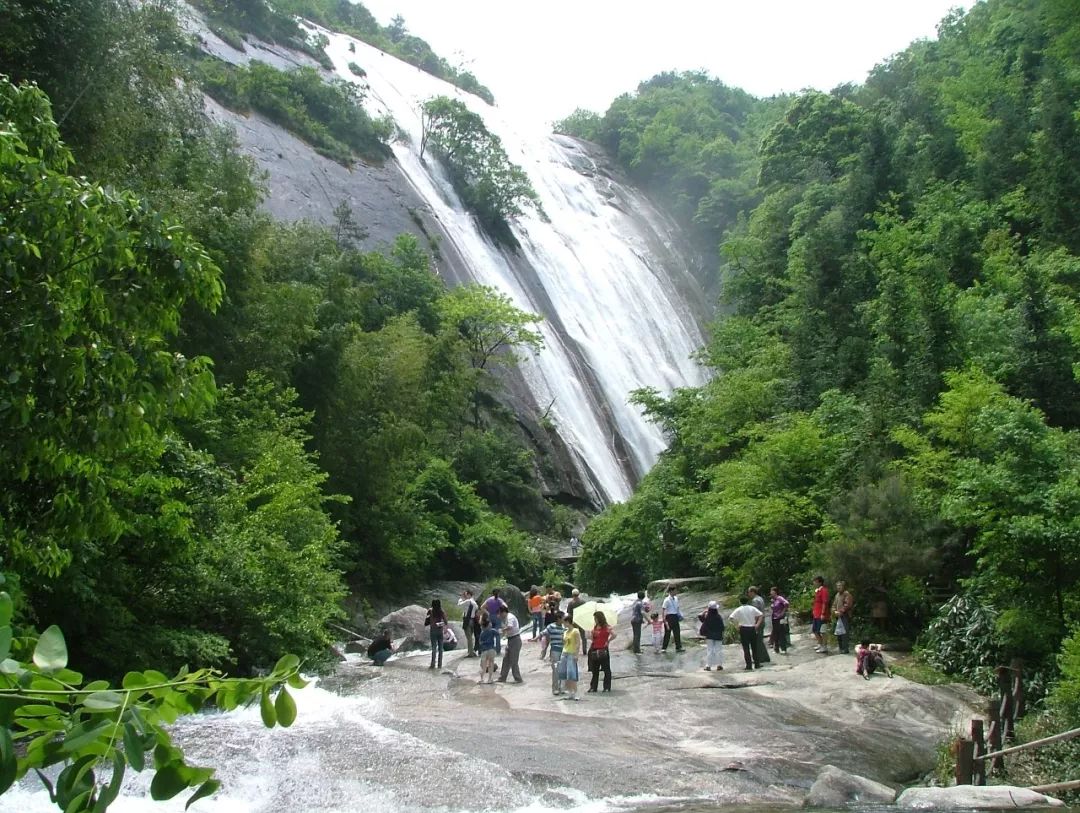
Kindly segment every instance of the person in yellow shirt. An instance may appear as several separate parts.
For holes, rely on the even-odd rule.
[[[559,665],[559,677],[563,682],[564,689],[566,693],[563,699],[575,701],[581,700],[577,695],[577,686],[579,675],[577,658],[581,645],[580,631],[574,624],[571,618],[567,615],[563,619],[565,630],[563,644],[563,653]]]

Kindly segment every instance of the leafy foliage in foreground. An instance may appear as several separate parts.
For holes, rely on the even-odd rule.
[[[55,624],[38,635],[13,634],[13,600],[7,592],[0,592],[0,795],[32,770],[46,787],[53,802],[66,813],[104,813],[117,798],[127,770],[153,770],[150,794],[154,800],[167,800],[189,789],[194,789],[186,805],[213,794],[221,784],[213,776],[213,768],[188,765],[182,752],[174,746],[166,726],[210,703],[226,711],[258,700],[265,726],[290,726],[296,717],[296,704],[285,685],[300,688],[307,684],[298,675],[299,658],[284,655],[267,676],[255,679],[229,679],[208,668],[191,672],[183,668],[173,679],[155,670],[129,671],[117,687],[105,681],[85,681],[82,674],[69,668],[65,636]],[[45,770],[58,765],[63,767],[52,780]]]

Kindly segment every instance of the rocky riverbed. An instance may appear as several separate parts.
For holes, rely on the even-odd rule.
[[[939,742],[980,710],[981,698],[962,685],[925,687],[899,677],[864,680],[855,675],[853,656],[814,654],[810,635],[796,631],[790,655],[774,655],[770,665],[752,672],[744,672],[740,647],[725,646],[725,672],[703,671],[704,649],[695,638],[696,622],[685,622],[686,652],[632,654],[626,649],[630,636],[627,612],[622,613],[612,653],[613,692],[583,695],[580,703],[563,702],[551,695],[549,666],[539,659],[540,644],[526,641],[521,658],[524,684],[477,685],[477,659],[466,659],[463,651],[447,653],[442,671],[429,670],[426,652],[394,658],[382,670],[364,663],[343,664],[336,676],[321,685],[347,695],[359,691],[390,709],[393,728],[429,743],[444,743],[456,753],[499,764],[538,789],[572,786],[590,798],[649,793],[661,798],[698,799],[733,805],[752,801],[780,806],[799,805],[826,764],[897,787],[916,781],[933,767]],[[685,615],[691,620],[711,596],[705,593],[686,593],[681,598]]]

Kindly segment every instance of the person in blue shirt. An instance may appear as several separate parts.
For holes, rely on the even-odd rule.
[[[493,683],[495,671],[495,658],[498,639],[498,633],[492,626],[489,618],[485,615],[482,620],[478,644],[480,656],[480,678],[477,683]]]

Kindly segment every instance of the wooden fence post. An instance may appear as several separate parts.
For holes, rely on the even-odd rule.
[[[998,702],[993,701],[989,704],[988,713],[989,720],[988,741],[989,752],[998,752],[1003,746],[1001,729],[1000,714],[1000,706]],[[996,757],[991,760],[991,764],[988,770],[991,773],[996,774],[1001,772],[1003,768],[1002,758]]]
[[[974,743],[968,738],[961,736],[954,743],[953,747],[956,760],[955,775],[956,785],[971,785],[973,781],[973,765]]]
[[[980,719],[971,719],[971,736],[974,747],[974,757],[981,757],[987,753],[984,731],[984,721]],[[979,785],[986,785],[987,770],[985,760],[979,759],[973,759],[973,779],[972,784]]]
[[[1025,695],[1023,686],[1022,675],[1021,661],[1017,659],[1013,661],[1012,667],[1013,673],[1012,693],[1014,700],[1014,720],[1023,716],[1026,710]]]

